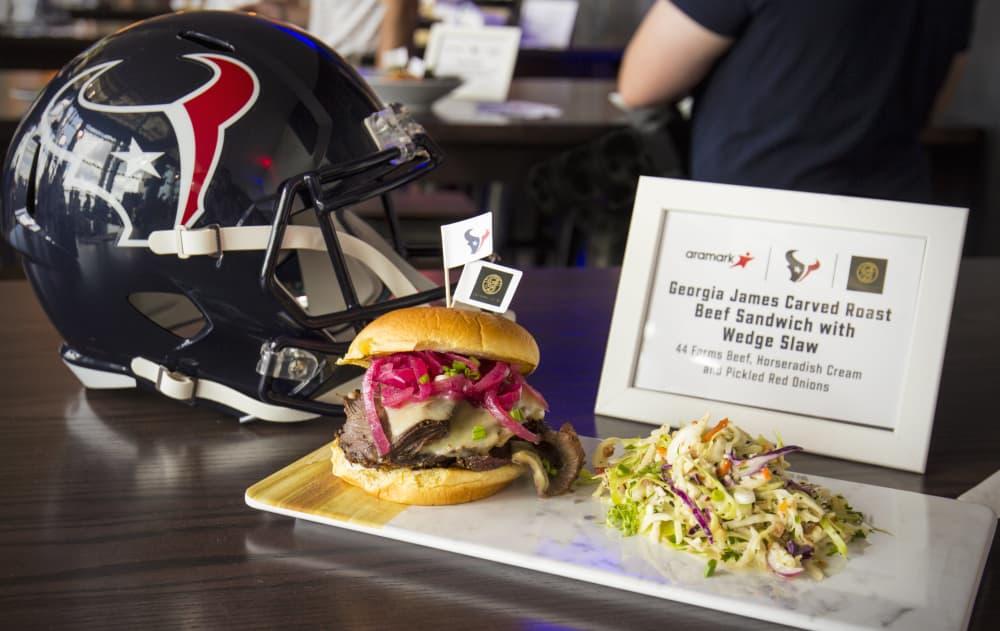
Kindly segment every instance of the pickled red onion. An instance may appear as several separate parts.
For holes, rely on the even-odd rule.
[[[498,400],[503,408],[509,410],[516,406],[521,396],[521,387],[519,385],[505,393],[498,393]]]
[[[510,373],[509,365],[503,362],[496,362],[492,369],[470,387],[469,391],[476,394],[481,394],[489,390],[495,390]]]
[[[471,370],[475,370],[479,365],[479,361],[474,358],[461,355],[457,353],[449,352],[445,352],[444,355],[454,361],[458,361],[466,365]]]
[[[430,384],[431,375],[429,374],[427,365],[422,359],[415,354],[409,355],[409,363],[411,367],[418,392],[418,398],[423,401],[432,394],[432,387]]]
[[[512,373],[517,384],[524,387],[527,391],[529,395],[540,401],[544,410],[549,411],[549,406],[547,402],[540,392],[527,383],[527,382],[518,370],[512,370]]]
[[[380,397],[384,406],[391,408],[398,408],[409,402],[413,397],[414,391],[414,387],[399,388],[386,384],[382,384],[380,390]]]
[[[492,390],[485,393],[483,401],[488,411],[496,418],[499,423],[514,434],[523,439],[533,443],[538,443],[540,440],[539,436],[530,431],[511,417],[509,413],[501,407],[496,391]]]
[[[436,395],[451,400],[466,400],[472,405],[485,407],[505,427],[519,437],[535,442],[539,440],[538,436],[526,429],[511,416],[510,412],[517,404],[525,388],[548,409],[548,404],[540,394],[526,383],[522,375],[507,362],[494,362],[481,378],[473,381],[466,372],[444,377],[444,371],[450,367],[449,360],[477,369],[482,365],[478,360],[453,353],[440,353],[432,351],[401,353],[375,359],[365,375],[363,389],[367,419],[372,431],[372,436],[380,454],[384,455],[392,449],[376,410],[376,387],[382,404],[390,408],[398,408],[414,401],[424,401]]]
[[[381,456],[386,455],[392,448],[382,426],[375,403],[375,376],[384,364],[385,360],[375,359],[367,372],[366,370],[363,380],[363,394],[365,406],[365,414],[371,430],[374,443]]]
[[[441,373],[442,369],[442,365],[435,355],[434,351],[424,351],[419,353],[427,365],[431,374],[434,375]]]

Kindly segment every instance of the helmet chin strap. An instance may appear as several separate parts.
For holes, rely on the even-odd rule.
[[[197,229],[187,229],[180,227],[173,230],[154,231],[149,236],[148,242],[150,250],[159,255],[175,255],[182,259],[198,256],[212,256],[217,258],[226,252],[263,250],[267,248],[272,230],[271,226],[252,226],[230,227],[209,226]],[[414,284],[402,270],[380,251],[368,243],[343,231],[338,231],[337,235],[345,255],[358,260],[374,272],[396,297],[410,295],[418,291]],[[328,251],[320,227],[290,225],[285,228],[281,249],[288,250],[299,249],[313,251]]]
[[[297,422],[317,418],[316,414],[301,411],[265,403],[217,382],[206,379],[196,379],[177,372],[172,372],[162,365],[141,357],[132,358],[130,369],[138,377],[152,382],[158,391],[170,398],[182,401],[190,401],[196,399],[212,401],[242,412],[249,417],[276,422]]]

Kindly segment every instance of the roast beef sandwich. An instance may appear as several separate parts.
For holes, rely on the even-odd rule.
[[[416,307],[389,312],[372,322],[358,334],[340,363],[366,367],[362,389],[345,398],[346,421],[333,446],[333,474],[379,498],[407,504],[438,505],[468,502],[495,494],[524,472],[530,472],[539,495],[548,496],[567,492],[579,473],[585,456],[576,433],[567,422],[556,432],[544,421],[548,406],[543,396],[524,380],[539,364],[539,348],[529,332],[509,319],[488,313],[438,307]]]

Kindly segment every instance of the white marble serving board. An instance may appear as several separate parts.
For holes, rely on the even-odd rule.
[[[590,496],[594,487],[582,487],[569,495],[545,500],[537,498],[529,481],[524,478],[495,496],[469,504],[440,507],[406,507],[381,526],[366,519],[332,518],[311,509],[271,500],[254,491],[267,481],[302,484],[289,473],[302,459],[247,490],[246,501],[251,507],[356,531],[741,615],[809,629],[896,629],[905,631],[963,629],[967,626],[996,525],[996,515],[984,506],[921,494],[812,476],[807,479],[844,494],[855,508],[868,515],[875,526],[892,534],[873,533],[866,546],[852,545],[850,559],[834,575],[819,583],[807,578],[783,579],[767,573],[719,571],[709,579],[704,578],[705,560],[655,544],[643,537],[625,538],[604,524],[605,505]],[[316,461],[322,452],[316,451],[310,475],[327,484],[328,469]]]

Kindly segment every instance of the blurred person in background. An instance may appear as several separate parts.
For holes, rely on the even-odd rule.
[[[647,14],[626,49],[619,76],[619,91],[626,106],[639,109],[675,101],[690,93],[694,95],[690,173],[696,180],[913,201],[930,201],[930,180],[927,160],[919,141],[919,132],[943,104],[960,73],[970,36],[974,0],[723,0],[658,0]]]
[[[244,0],[182,0],[173,8],[189,7],[207,9],[236,9],[255,12],[263,16],[292,23],[305,28],[354,64],[373,63],[388,51],[402,47],[410,48],[418,20],[419,0],[265,0],[251,4]]]
[[[418,22],[419,0],[311,0],[309,11],[308,30],[332,47],[343,56],[356,62],[367,61],[374,55],[377,62],[389,51],[403,47],[412,48],[413,34]]]

